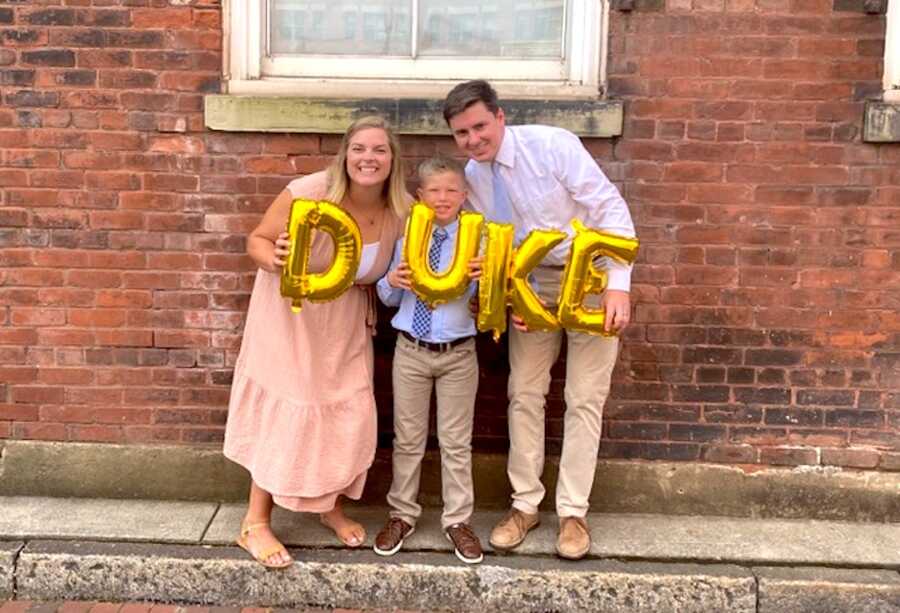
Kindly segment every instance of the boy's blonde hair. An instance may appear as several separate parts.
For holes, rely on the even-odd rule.
[[[384,192],[389,206],[400,219],[404,219],[408,213],[409,207],[409,198],[405,187],[403,164],[401,157],[399,142],[389,123],[383,118],[379,116],[364,116],[354,121],[349,127],[343,137],[340,148],[328,169],[328,192],[325,200],[340,204],[349,188],[350,180],[346,168],[347,155],[351,138],[359,131],[370,128],[382,129],[385,133],[391,149],[392,159],[390,174],[384,186]]]
[[[420,187],[428,179],[434,175],[446,172],[451,172],[457,175],[461,180],[465,188],[465,171],[463,165],[457,160],[448,156],[437,155],[420,163],[417,169],[417,176]]]

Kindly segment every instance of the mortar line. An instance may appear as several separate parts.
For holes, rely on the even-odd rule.
[[[18,565],[21,553],[29,542],[23,540],[23,544],[13,553],[11,584],[11,600],[17,600],[18,592],[18,584],[17,580],[18,570]]]
[[[198,543],[202,544],[207,534],[221,507],[222,503],[218,501],[215,508],[202,531]]]
[[[760,601],[760,580],[758,575],[754,572],[753,576],[755,585],[755,612],[760,613],[760,608],[761,604]]]
[[[802,567],[851,570],[880,570],[900,573],[900,565],[894,564],[855,563],[815,562],[792,561],[746,560],[713,559],[705,558],[682,558],[674,557],[664,558],[621,556],[600,556],[589,558],[596,560],[608,560],[629,563],[642,562],[664,564],[694,564],[704,566],[727,565],[750,569],[763,566],[770,567],[782,567],[789,568]],[[540,555],[526,554],[530,557],[554,558],[555,554],[546,554]]]

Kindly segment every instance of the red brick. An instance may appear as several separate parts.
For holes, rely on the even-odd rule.
[[[674,162],[666,165],[664,175],[666,181],[697,183],[722,181],[723,176],[723,170],[721,165],[708,163],[694,162]]]
[[[65,310],[21,308],[13,308],[11,311],[10,322],[15,326],[52,326],[65,324],[66,320],[66,315]]]
[[[60,329],[39,329],[37,336],[37,342],[43,345],[62,346],[92,346],[96,340],[93,332],[84,330]]]
[[[54,440],[59,441],[66,440],[66,428],[64,424],[52,423],[26,422],[13,424],[13,438],[33,440]]]
[[[144,225],[144,215],[138,212],[114,211],[99,211],[95,212],[91,212],[89,218],[91,227],[97,229],[141,229]]]
[[[60,153],[56,151],[36,150],[13,150],[9,149],[4,152],[3,160],[3,164],[7,166],[27,168],[59,167]]]
[[[9,420],[22,422],[29,421],[38,421],[39,417],[39,410],[37,405],[17,404],[0,404],[0,414],[4,419]],[[14,382],[12,379],[10,383]]]
[[[205,152],[205,145],[203,141],[197,137],[185,136],[168,136],[154,138],[150,144],[150,151],[155,151],[169,153],[178,153],[201,154]]]
[[[70,436],[76,440],[90,442],[121,442],[124,438],[124,434],[121,428],[114,426],[91,424],[93,425],[73,425],[68,428]],[[123,611],[128,605],[124,605],[122,608]]]
[[[817,452],[815,449],[803,448],[796,448],[764,447],[760,449],[760,461],[767,464],[778,465],[796,466],[805,465],[818,465],[818,459]]]
[[[43,404],[55,404],[62,403],[64,399],[64,387],[58,387],[35,385],[26,386],[24,385],[18,385],[11,390],[11,398],[14,403]]]
[[[221,80],[219,73],[169,72],[163,72],[160,78],[160,87],[167,90],[207,93],[219,93]]]
[[[187,7],[174,7],[165,9],[155,8],[148,8],[144,9],[138,8],[132,10],[132,27],[142,29],[177,29],[190,28],[192,24],[192,19],[191,8]]]
[[[97,345],[103,346],[131,346],[148,347],[153,346],[153,331],[149,330],[119,329],[101,329],[94,330]]]
[[[144,140],[142,136],[138,134],[123,132],[93,132],[89,134],[90,145],[95,149],[102,150],[138,150],[142,148]]]
[[[198,9],[194,8],[192,15],[193,25],[202,28],[217,30],[221,27],[221,10],[210,10]]]

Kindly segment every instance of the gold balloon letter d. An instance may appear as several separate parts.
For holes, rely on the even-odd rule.
[[[283,269],[280,288],[282,296],[292,298],[292,309],[298,313],[301,308],[301,298],[316,302],[328,301],[338,297],[353,284],[359,265],[362,242],[359,229],[352,217],[339,207],[329,202],[315,202],[307,200],[294,200],[287,228],[291,242],[286,263]],[[319,273],[308,272],[313,229],[329,234],[334,243],[334,258],[329,269]]]

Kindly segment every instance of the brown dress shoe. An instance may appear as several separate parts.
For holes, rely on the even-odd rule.
[[[469,564],[476,564],[482,562],[483,558],[483,553],[479,539],[472,529],[470,525],[465,523],[458,523],[448,527],[445,533],[448,539],[454,544],[455,550],[455,555],[463,562]]]
[[[494,549],[503,552],[511,550],[523,542],[528,532],[539,525],[539,514],[527,514],[513,507],[507,514],[494,528],[491,533],[489,542]]]
[[[405,539],[413,533],[415,528],[400,518],[391,517],[382,529],[376,536],[373,548],[376,554],[383,556],[391,556],[398,552],[401,548]]]
[[[576,560],[583,558],[590,551],[591,542],[590,533],[585,520],[579,517],[561,517],[560,522],[559,536],[556,547],[559,556],[567,559]]]

